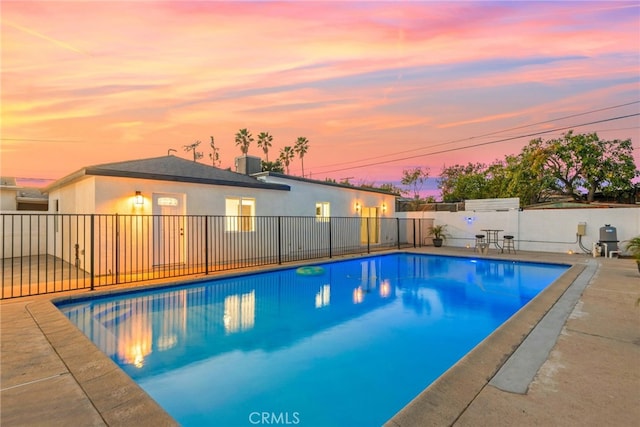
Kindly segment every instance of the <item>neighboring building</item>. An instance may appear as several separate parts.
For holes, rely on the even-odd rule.
[[[25,211],[48,211],[48,197],[36,188],[19,187],[15,178],[11,177],[2,177],[0,180],[0,209],[2,212]]]
[[[13,211],[17,210],[17,205],[16,198],[18,189],[16,179],[12,177],[0,177],[0,210],[4,212],[7,211]]]

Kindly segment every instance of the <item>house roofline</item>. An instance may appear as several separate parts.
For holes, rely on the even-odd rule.
[[[63,177],[46,186],[42,190],[43,194],[47,194],[54,190],[72,182],[76,181],[87,175],[86,174],[86,167],[79,170]]]
[[[234,187],[254,188],[270,190],[290,191],[291,187],[284,184],[277,184],[258,181],[254,184],[245,182],[238,182],[215,179],[191,177],[141,172],[112,170],[94,166],[81,169],[54,182],[43,189],[43,193],[47,194],[53,190],[76,181],[84,177],[93,176],[102,176],[128,178],[147,179],[152,180],[178,182],[225,186]]]
[[[356,186],[325,181],[316,180],[295,176],[288,175],[270,171],[266,171],[250,175],[258,178],[264,176],[272,176],[276,178],[280,178],[309,183],[329,186],[352,190],[369,192],[396,197],[401,197],[397,194],[380,189],[361,187]]]
[[[267,189],[286,191],[290,191],[290,186],[282,184],[277,184],[261,182],[252,183],[228,181],[224,180],[206,178],[188,177],[173,175],[166,175],[154,173],[132,172],[126,172],[97,168],[86,168],[85,175],[98,176],[106,176],[132,178],[191,183],[226,186]]]

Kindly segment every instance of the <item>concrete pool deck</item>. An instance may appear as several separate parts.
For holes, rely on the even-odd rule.
[[[386,424],[390,426],[498,425],[634,425],[640,417],[640,307],[636,303],[640,297],[640,277],[634,261],[626,259],[593,258],[581,255],[520,252],[516,255],[490,253],[489,258],[571,263],[574,267],[452,368]],[[0,304],[0,422],[1,426],[106,425],[177,425],[174,421],[109,359],[105,356],[51,304],[50,300],[74,294],[89,294],[88,290],[4,300]],[[565,302],[567,319],[556,316],[560,334],[548,333],[552,342],[538,370],[535,361],[523,361],[526,367],[534,366],[534,377],[524,388],[524,393],[503,390],[496,374],[511,363],[521,363],[531,352],[518,356],[517,348],[526,349],[526,337],[535,337],[536,325],[543,333],[548,330],[544,316],[554,317],[552,307],[562,305],[561,298],[582,281],[586,280],[584,291],[577,293],[577,303]],[[472,250],[456,248],[425,248],[414,252],[472,256]],[[105,290],[119,290],[123,288],[111,286]]]

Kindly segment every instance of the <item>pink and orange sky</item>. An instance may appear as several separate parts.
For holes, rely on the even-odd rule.
[[[108,1],[1,1],[2,88],[1,175],[23,178],[56,179],[88,165],[165,155],[173,148],[178,156],[192,158],[182,147],[200,139],[204,163],[209,163],[209,141],[212,134],[220,151],[221,167],[229,167],[240,152],[233,139],[239,128],[248,128],[255,136],[265,130],[274,136],[270,160],[286,145],[293,145],[300,135],[309,139],[304,171],[316,179],[349,177],[353,183],[378,183],[398,181],[404,168],[428,167],[436,177],[444,165],[472,162],[489,162],[520,150],[538,131],[544,139],[558,137],[570,126],[578,132],[598,132],[602,139],[633,139],[636,163],[640,165],[640,6],[638,2],[427,2],[405,1],[381,2],[337,1],[330,2]],[[295,160],[289,172],[300,175],[300,161]],[[248,154],[262,155],[254,144]]]

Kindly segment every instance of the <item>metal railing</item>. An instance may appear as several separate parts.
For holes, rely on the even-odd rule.
[[[0,255],[2,267],[1,299],[81,289],[94,289],[102,286],[217,272],[249,267],[263,266],[398,248],[423,246],[428,226],[419,219],[339,217],[326,218],[277,216],[250,217],[216,216],[186,216],[75,214],[24,214],[2,213],[0,231],[3,237]]]

